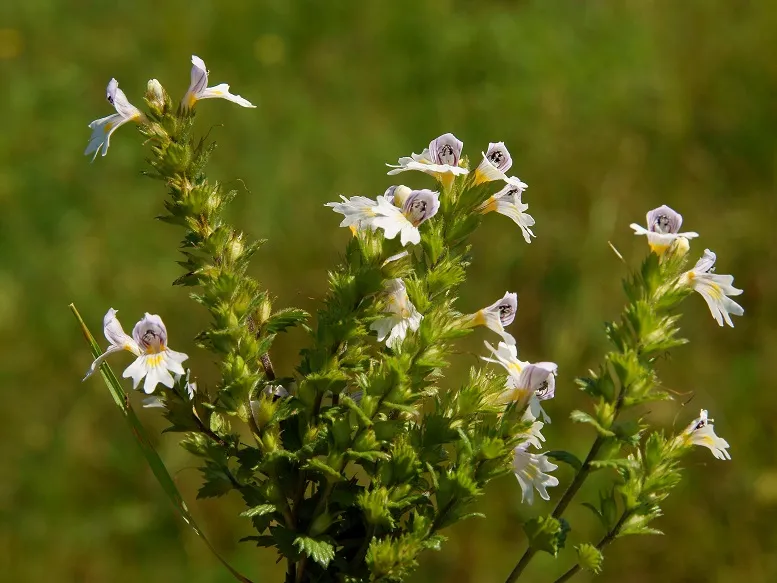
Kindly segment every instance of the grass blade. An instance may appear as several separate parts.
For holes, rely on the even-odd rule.
[[[135,437],[154,475],[172,503],[183,519],[202,540],[215,556],[230,572],[240,583],[252,583],[249,579],[242,575],[229,565],[226,561],[216,550],[198,526],[191,514],[176,485],[150,441],[146,432],[131,406],[129,400],[118,379],[106,361],[100,367],[101,375],[116,404],[126,418]],[[71,303],[70,308],[78,322],[95,358],[103,353],[83,320],[75,306]]]

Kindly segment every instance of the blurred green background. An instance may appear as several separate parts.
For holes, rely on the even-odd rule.
[[[692,246],[694,257],[708,247],[719,253],[718,272],[735,274],[746,312],[733,329],[719,329],[698,295],[684,303],[684,332],[691,341],[659,366],[666,385],[678,392],[678,401],[648,412],[656,424],[680,428],[704,405],[731,446],[733,462],[720,463],[705,451],[694,451],[687,473],[656,525],[668,536],[622,539],[609,549],[600,581],[771,582],[777,580],[777,462],[775,455],[777,280],[775,241],[775,165],[777,161],[777,4],[772,2],[526,0],[477,3],[451,0],[211,2],[200,0],[116,3],[81,0],[10,0],[0,5],[0,111],[0,312],[2,404],[0,408],[0,578],[4,581],[215,583],[231,578],[173,512],[100,380],[79,382],[91,359],[66,305],[74,301],[96,333],[107,307],[118,308],[128,329],[145,310],[164,315],[174,349],[188,352],[199,380],[212,383],[214,366],[191,339],[205,324],[205,312],[169,283],[178,275],[177,230],[152,220],[161,210],[164,187],[139,175],[145,160],[139,135],[129,125],[116,133],[108,156],[91,164],[83,155],[90,121],[113,112],[103,94],[112,75],[138,106],[148,78],[157,77],[175,98],[187,89],[191,53],[205,58],[213,83],[226,82],[260,107],[249,111],[219,100],[199,104],[199,129],[219,141],[209,174],[247,189],[232,207],[234,220],[252,236],[270,239],[254,260],[254,272],[279,299],[277,306],[297,305],[314,311],[325,289],[325,271],[336,263],[349,234],[324,204],[342,194],[375,196],[392,183],[383,164],[420,149],[442,132],[452,131],[465,142],[465,153],[474,158],[491,141],[505,141],[513,154],[515,173],[531,186],[524,198],[537,222],[537,239],[528,246],[508,218],[490,214],[475,239],[473,274],[460,302],[465,312],[490,303],[507,289],[519,292],[520,308],[513,330],[524,358],[560,363],[558,396],[547,407],[555,422],[546,431],[549,445],[584,453],[593,436],[566,419],[570,409],[588,406],[571,380],[597,364],[604,347],[601,321],[616,316],[624,302],[619,283],[626,270],[606,244],[612,242],[634,266],[647,250],[627,225],[663,202],[684,214],[686,228],[703,234]],[[412,582],[502,582],[525,546],[519,522],[543,508],[521,506],[519,484],[507,477],[488,490],[479,507],[489,518],[460,524],[441,553],[426,553]],[[282,570],[273,552],[235,542],[249,531],[236,497],[217,502],[193,500],[199,481],[194,462],[171,436],[161,436],[157,446],[216,546],[254,581],[279,581]],[[569,566],[573,550],[535,561],[526,580],[542,582]],[[294,333],[279,340],[273,357],[283,374],[290,373],[305,335]],[[570,513],[574,543],[600,535],[586,510],[575,504]],[[465,342],[449,383],[482,353],[483,332]],[[404,174],[401,180],[416,187],[432,186],[425,175]],[[151,429],[164,427],[156,411],[141,412]],[[597,483],[591,483],[577,502],[596,496]],[[570,471],[561,467],[556,475],[566,484]]]

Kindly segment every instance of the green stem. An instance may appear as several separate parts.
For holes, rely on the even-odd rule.
[[[606,534],[596,546],[596,548],[600,551],[614,540],[617,536],[619,531],[623,524],[628,518],[630,515],[630,511],[624,511],[616,525]],[[581,570],[581,566],[578,562],[554,582],[557,583],[563,583],[572,578],[575,574]]]
[[[591,463],[595,458],[604,441],[604,439],[599,435],[592,445],[587,456],[580,469],[558,502],[552,513],[553,518],[560,518],[590,473],[591,467]],[[524,571],[536,552],[530,545],[526,550],[517,564],[504,583],[514,583]]]

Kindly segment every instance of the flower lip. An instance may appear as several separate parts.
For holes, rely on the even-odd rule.
[[[118,81],[113,77],[109,82],[106,91],[106,96],[107,100],[111,105],[115,105],[116,94],[118,87]]]
[[[157,315],[146,313],[143,319],[136,324],[133,330],[133,337],[139,346],[148,354],[155,354],[165,350],[167,342],[167,333],[166,328],[161,318]]]
[[[512,159],[509,152],[502,141],[495,143],[490,143],[487,151],[484,155],[485,159],[495,167],[502,172],[505,172],[511,168],[512,164]]]
[[[518,304],[517,293],[506,292],[502,299],[499,300],[487,308],[485,310],[494,310],[498,313],[502,326],[507,326],[513,323],[517,310]]]
[[[649,231],[661,234],[677,234],[682,224],[683,219],[681,215],[666,205],[661,206],[652,210],[647,213],[647,223]]]
[[[408,195],[403,204],[402,212],[415,228],[422,223],[435,215],[439,209],[439,193],[426,189],[413,191]]]
[[[452,166],[456,167],[459,163],[464,143],[459,140],[451,133],[446,133],[432,140],[429,146],[429,150],[431,161],[435,164]]]

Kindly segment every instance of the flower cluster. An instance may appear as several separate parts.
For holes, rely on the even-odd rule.
[[[309,314],[293,307],[272,312],[270,293],[247,273],[248,260],[256,247],[226,223],[220,213],[230,196],[202,170],[212,147],[191,135],[195,105],[200,99],[222,98],[244,107],[255,107],[224,84],[209,87],[206,63],[193,55],[190,86],[175,111],[159,80],[149,80],[146,93],[147,114],[132,106],[113,78],[106,94],[117,113],[95,121],[85,154],[106,155],[112,134],[119,126],[135,121],[151,144],[153,176],[164,180],[170,191],[165,221],[187,228],[183,247],[185,273],[175,283],[199,287],[192,296],[210,312],[212,323],[197,339],[220,358],[221,379],[215,397],[199,390],[183,365],[189,356],[169,349],[167,329],[159,316],[146,313],[128,336],[111,308],[102,321],[109,348],[94,360],[85,378],[91,376],[109,355],[126,350],[136,357],[122,375],[148,394],[143,406],[163,408],[172,430],[186,433],[183,446],[204,459],[201,497],[220,496],[236,489],[251,506],[243,515],[251,518],[259,545],[274,544],[289,563],[289,580],[399,580],[414,566],[417,553],[440,544],[439,530],[471,515],[470,507],[491,479],[513,471],[526,504],[551,498],[548,489],[559,485],[554,459],[575,468],[575,477],[550,515],[526,521],[529,548],[508,581],[515,580],[537,549],[557,554],[567,536],[561,515],[591,470],[615,468],[622,477],[595,510],[607,530],[606,542],[624,534],[649,532],[647,523],[661,513],[657,505],[676,482],[678,459],[695,444],[709,448],[717,459],[730,459],[728,442],[717,436],[705,410],[679,435],[647,434],[641,420],[627,423],[617,417],[623,410],[664,397],[655,374],[655,358],[680,343],[671,309],[693,289],[701,294],[721,327],[744,310],[730,298],[741,293],[730,276],[713,274],[716,257],[709,249],[689,272],[684,257],[697,233],[680,231],[683,217],[665,205],[647,213],[647,227],[631,225],[636,234],[647,236],[652,253],[626,287],[630,301],[620,320],[606,327],[612,346],[599,370],[576,382],[596,403],[592,414],[573,410],[570,419],[593,426],[598,436],[584,462],[563,450],[544,451],[543,427],[551,421],[542,404],[556,396],[557,363],[520,361],[516,337],[507,331],[518,314],[518,293],[507,291],[500,299],[469,314],[456,309],[457,289],[465,280],[471,252],[468,238],[491,211],[513,219],[528,244],[536,222],[521,198],[528,185],[509,173],[514,162],[503,142],[490,143],[471,168],[461,141],[449,132],[434,139],[420,153],[400,158],[388,175],[417,171],[437,181],[432,189],[394,185],[376,197],[352,196],[327,204],[351,231],[343,265],[330,273],[330,288],[317,319],[295,377],[276,376],[270,357],[274,336],[305,321]],[[437,387],[453,351],[453,341],[477,327],[485,327],[499,336],[496,347],[486,340],[483,361],[499,366],[499,374],[475,367],[457,389]],[[230,429],[239,420],[248,425],[244,433]],[[601,563],[600,545],[588,553]],[[154,394],[159,383],[172,390]],[[617,509],[624,512],[619,520],[610,520]]]
[[[116,113],[93,121],[88,126],[92,131],[86,150],[85,155],[93,154],[93,161],[98,153],[107,154],[112,134],[121,126],[131,121],[138,123],[144,123],[145,117],[140,110],[131,104],[122,90],[118,88],[118,83],[117,79],[111,79],[107,87],[107,101],[116,108]],[[202,58],[192,55],[191,83],[182,101],[182,107],[192,109],[199,100],[211,98],[222,98],[242,106],[251,108],[256,107],[241,96],[230,93],[228,84],[220,84],[213,87],[208,87],[208,71]],[[148,92],[159,107],[163,104],[166,98],[163,88],[156,79],[151,79],[148,85]]]
[[[688,286],[699,293],[705,300],[714,318],[720,326],[727,325],[733,327],[730,314],[740,316],[744,314],[744,309],[729,297],[739,295],[744,291],[733,286],[733,276],[714,274],[716,255],[707,248],[694,267],[684,274],[680,281],[681,285]],[[661,256],[673,246],[684,253],[689,247],[689,239],[700,236],[695,232],[679,232],[683,219],[681,215],[665,204],[647,213],[647,228],[634,223],[630,225],[637,235],[646,235],[651,251]]]

